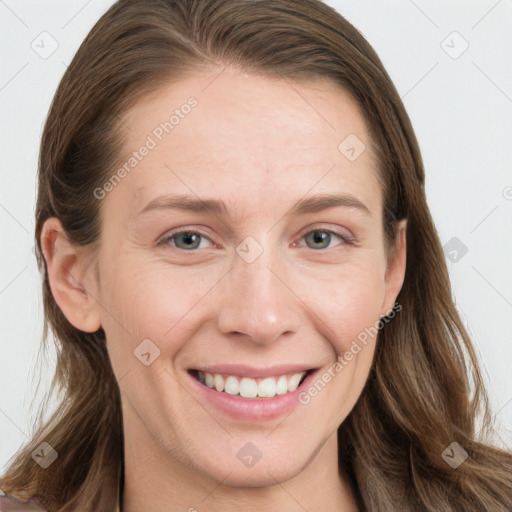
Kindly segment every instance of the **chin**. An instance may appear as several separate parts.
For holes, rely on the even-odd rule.
[[[306,447],[303,440],[292,441],[288,438],[286,442],[278,441],[276,446],[276,439],[270,439],[276,435],[265,432],[259,436],[255,435],[230,439],[226,446],[218,444],[215,450],[203,448],[208,453],[208,457],[201,465],[201,471],[222,484],[233,487],[266,487],[290,480],[300,474],[312,461],[321,448]],[[194,465],[200,464],[200,458],[195,456]]]

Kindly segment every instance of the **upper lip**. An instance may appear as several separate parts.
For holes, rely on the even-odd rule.
[[[310,365],[300,364],[285,364],[262,367],[258,367],[242,364],[218,364],[199,367],[191,367],[190,370],[196,370],[206,372],[212,374],[226,374],[236,376],[241,376],[254,378],[276,376],[299,373],[315,369],[315,368]]]

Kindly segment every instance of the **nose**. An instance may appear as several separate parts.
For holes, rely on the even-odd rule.
[[[284,334],[297,333],[302,317],[300,307],[301,302],[294,293],[290,283],[289,272],[285,271],[278,251],[265,248],[262,253],[253,261],[249,263],[242,257],[235,253],[233,265],[223,282],[221,290],[222,296],[218,324],[219,330],[226,335],[237,335],[257,344],[268,345],[274,342]]]

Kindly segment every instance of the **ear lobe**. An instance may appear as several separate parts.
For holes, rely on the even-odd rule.
[[[60,222],[57,218],[53,217],[46,220],[43,226],[40,240],[43,256],[45,260],[51,292],[57,304],[70,323],[79,330],[87,332],[96,332],[101,326],[101,322],[96,301],[84,284],[90,265],[90,260],[83,248],[73,245],[68,239]]]
[[[386,290],[383,306],[385,308],[382,312],[383,315],[387,315],[393,307],[404,282],[406,266],[406,239],[407,219],[398,222],[396,229],[396,233],[394,246],[389,257],[385,280]]]

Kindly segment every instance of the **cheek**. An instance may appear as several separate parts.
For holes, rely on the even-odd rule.
[[[329,340],[337,354],[348,350],[353,340],[378,322],[385,294],[384,263],[375,259],[371,261],[363,256],[356,262],[340,266],[335,272],[331,269],[330,273],[301,274],[300,288],[303,292],[304,301],[320,320],[316,323],[318,331]]]
[[[319,375],[302,397],[303,403],[312,403],[317,421],[329,426],[331,432],[343,422],[354,406],[362,391],[367,380],[373,359],[382,302],[385,290],[383,276],[378,265],[366,266],[361,264],[352,266],[339,273],[337,280],[324,283],[325,294],[315,295],[318,293],[310,290],[310,300],[315,306],[315,311],[323,322],[317,322],[317,328],[330,345],[332,356],[331,362]],[[321,289],[315,285],[315,290]]]
[[[169,338],[176,341],[172,347],[178,348],[179,340],[186,339],[187,329],[191,329],[191,320],[202,308],[207,301],[207,295],[218,280],[222,278],[222,273],[216,268],[200,269],[193,266],[181,267],[173,267],[162,261],[127,256],[119,260],[104,287],[105,302],[108,306],[110,315],[104,315],[107,323],[113,332],[119,333],[125,346],[127,335],[136,344],[147,338],[152,340],[157,344],[165,339],[167,348]]]
[[[342,351],[348,351],[353,340],[357,339],[378,321],[382,302],[384,295],[384,289],[377,276],[368,276],[368,279],[359,280],[353,275],[353,279],[339,292],[337,316],[333,320],[336,332],[340,334],[337,348]]]
[[[175,381],[170,376],[172,363],[188,341],[194,337],[195,332],[206,318],[205,309],[208,305],[208,292],[221,276],[217,277],[215,269],[200,272],[191,266],[184,268],[173,268],[163,262],[127,256],[119,259],[107,282],[103,283],[103,295],[108,313],[103,314],[104,328],[107,335],[109,353],[114,371],[124,394],[130,398],[130,403],[147,417],[156,417],[165,405],[165,390]],[[143,355],[149,352],[151,360],[149,366],[144,365]]]

